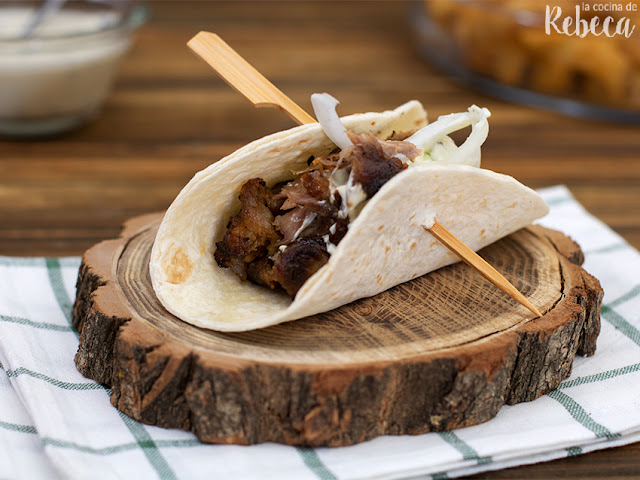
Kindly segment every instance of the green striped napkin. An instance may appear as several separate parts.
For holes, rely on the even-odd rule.
[[[114,478],[209,479],[364,479],[447,478],[576,455],[590,451],[640,441],[640,254],[603,224],[583,210],[565,187],[555,187],[541,191],[552,212],[540,223],[564,231],[580,243],[586,255],[585,269],[600,279],[605,291],[602,328],[595,357],[576,358],[572,376],[551,393],[533,402],[503,407],[495,419],[484,424],[450,432],[417,436],[383,437],[351,447],[307,449],[268,444],[247,447],[203,445],[190,433],[142,425],[119,412],[109,403],[109,390],[79,375],[72,361],[78,344],[78,335],[69,324],[79,258],[0,258],[0,479],[110,479]]]

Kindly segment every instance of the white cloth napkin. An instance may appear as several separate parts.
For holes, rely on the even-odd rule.
[[[171,479],[370,479],[447,478],[554,459],[640,441],[640,254],[602,223],[587,213],[563,186],[541,191],[552,212],[540,223],[567,233],[583,247],[586,259],[584,268],[600,280],[605,291],[601,332],[594,357],[576,357],[572,375],[556,390],[530,403],[503,407],[495,419],[480,425],[450,432],[414,436],[382,437],[352,447],[307,449],[270,444],[247,447],[203,445],[190,433],[143,425],[118,412],[109,402],[109,391],[78,373],[73,362],[79,338],[70,326],[70,312],[80,258],[30,258],[0,257],[0,473],[2,479],[110,479],[114,478]]]

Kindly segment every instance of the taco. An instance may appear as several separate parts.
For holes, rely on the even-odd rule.
[[[241,331],[260,328],[331,310],[360,298],[370,296],[460,260],[422,228],[438,221],[475,251],[527,225],[549,211],[540,196],[511,177],[480,168],[480,148],[487,136],[489,111],[472,105],[468,112],[443,116],[429,125],[421,103],[413,100],[392,111],[351,115],[340,119],[335,112],[337,101],[324,93],[311,97],[320,123],[301,126],[256,140],[196,174],[175,199],[163,218],[151,253],[150,274],[155,293],[166,309],[187,323],[218,331]],[[471,126],[471,132],[459,148],[447,134]]]

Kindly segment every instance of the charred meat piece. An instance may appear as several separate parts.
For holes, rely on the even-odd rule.
[[[338,149],[333,150],[329,155],[315,158],[311,156],[308,162],[308,167],[302,170],[293,172],[297,175],[312,171],[319,170],[326,170],[330,172],[334,170],[338,164],[340,160],[340,150]]]
[[[275,218],[274,224],[276,227],[283,235],[280,245],[287,245],[293,241],[296,237],[300,235],[300,230],[306,222],[313,221],[316,215],[304,207],[297,207]]]
[[[318,237],[307,237],[295,241],[291,244],[281,253],[277,257],[274,262],[273,273],[273,278],[293,297],[306,281],[310,277],[320,269],[328,260],[330,256],[326,249],[324,241]]]
[[[338,244],[346,234],[348,230],[349,222],[347,218],[338,218],[335,223],[334,226],[330,227],[329,233],[330,231],[329,239],[330,243],[334,245],[338,245]]]
[[[242,210],[231,219],[222,240],[216,243],[216,249],[214,257],[219,266],[232,268],[241,278],[246,279],[246,270],[241,267],[237,260],[241,261],[246,264],[269,252],[270,246],[275,253],[275,245],[280,241],[280,236],[273,224],[275,211],[279,208],[278,202],[266,187],[263,180],[256,178],[249,181],[242,186],[239,198],[242,204]]]
[[[303,174],[297,179],[284,186],[279,193],[274,197],[276,200],[285,199],[280,209],[287,210],[300,206],[321,215],[330,215],[332,212],[330,200],[330,186],[329,179],[330,171],[324,170],[314,170]]]
[[[285,213],[276,217],[274,223],[276,227],[283,235],[280,245],[287,245],[299,237],[310,236],[317,234],[321,236],[326,233],[338,211],[338,207],[331,202],[331,186],[329,180],[330,170],[324,169],[323,164],[318,162],[320,169],[308,171],[282,188],[279,194],[274,197],[278,200],[284,199],[281,208]]]
[[[413,144],[409,142],[399,141],[390,141],[378,140],[383,150],[385,157],[389,158],[401,156],[405,157],[408,159],[413,159],[421,154],[421,150],[419,149]]]
[[[257,284],[269,287],[273,289],[277,288],[279,286],[273,277],[273,261],[268,257],[262,257],[255,260],[247,265],[247,279]]]
[[[349,132],[348,134],[354,145],[343,151],[343,158],[352,163],[352,171],[354,183],[360,184],[368,198],[371,198],[388,180],[407,167],[401,160],[395,157],[390,158],[386,155],[382,145],[374,136],[366,134],[360,135]]]

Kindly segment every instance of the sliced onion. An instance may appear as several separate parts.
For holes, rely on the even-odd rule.
[[[347,136],[346,129],[336,111],[336,107],[339,103],[339,101],[327,93],[315,93],[311,96],[311,100],[314,110],[317,119],[326,134],[339,148],[344,149],[353,145],[352,141]]]
[[[446,135],[462,129],[470,125],[475,130],[479,130],[484,133],[485,129],[486,120],[491,115],[488,109],[478,107],[474,105],[467,112],[450,114],[439,117],[438,120],[426,126],[405,140],[412,143],[417,147],[423,149],[427,152],[439,141]],[[488,134],[488,126],[486,126],[486,131]]]
[[[474,105],[468,109],[472,117],[471,127],[472,131],[464,142],[448,161],[453,164],[464,164],[472,166],[479,167],[481,162],[481,147],[487,138],[489,130],[489,125],[487,119],[490,115],[489,109],[483,108],[481,109]]]

